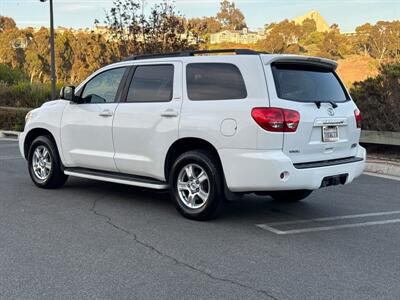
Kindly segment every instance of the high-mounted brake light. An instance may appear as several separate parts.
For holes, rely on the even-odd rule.
[[[357,128],[361,128],[362,123],[362,119],[361,112],[357,109],[353,111],[355,112],[354,113],[356,122]]]
[[[259,126],[268,131],[277,132],[296,132],[297,128],[300,121],[300,116],[299,112],[292,110],[270,107],[272,108],[254,108],[252,111],[252,116]]]

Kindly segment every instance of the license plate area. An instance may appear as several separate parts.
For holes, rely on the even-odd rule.
[[[346,183],[348,176],[348,174],[338,174],[340,175],[328,176],[323,178],[320,188],[331,186],[339,185],[343,185]]]
[[[322,129],[322,141],[325,142],[334,142],[339,141],[339,133],[338,126],[323,126]]]

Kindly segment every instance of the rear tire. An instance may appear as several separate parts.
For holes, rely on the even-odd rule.
[[[185,218],[202,221],[216,218],[222,210],[224,202],[222,179],[222,173],[217,160],[212,154],[207,151],[201,150],[196,150],[187,152],[179,156],[172,167],[169,179],[171,190],[171,196],[179,213],[181,213]]]
[[[273,199],[277,201],[291,203],[300,201],[308,197],[313,191],[311,190],[291,190],[289,191],[279,191],[271,192],[270,195]]]
[[[58,150],[50,138],[46,136],[39,136],[34,140],[30,146],[28,154],[28,168],[30,176],[34,184],[40,188],[49,189],[58,188],[64,185],[68,178],[64,173],[62,169],[62,164],[58,154]]]

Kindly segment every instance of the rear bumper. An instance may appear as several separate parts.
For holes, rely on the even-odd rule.
[[[345,184],[352,182],[354,178],[360,176],[364,170],[366,157],[366,152],[363,147],[358,146],[356,158],[360,158],[352,162],[320,167],[299,169],[295,167],[289,157],[279,150],[272,150],[268,151],[262,150],[224,149],[218,151],[221,159],[228,188],[233,192],[245,192],[268,191],[286,190],[307,189],[311,190],[320,189],[323,178],[343,174],[348,174]],[[281,175],[284,171],[287,176],[281,180]]]

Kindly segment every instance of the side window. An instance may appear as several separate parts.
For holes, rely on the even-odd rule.
[[[243,99],[247,97],[247,91],[241,72],[236,65],[225,63],[193,63],[187,65],[186,73],[187,89],[188,96],[190,100],[216,100],[239,99]]]
[[[172,100],[173,93],[174,65],[147,65],[145,66],[138,66],[135,71],[134,75],[130,84],[127,97],[127,102],[167,102]]]
[[[110,103],[114,102],[118,89],[120,83],[126,68],[117,68],[115,69],[109,70],[99,74],[92,79],[85,85],[81,98],[81,103]]]

